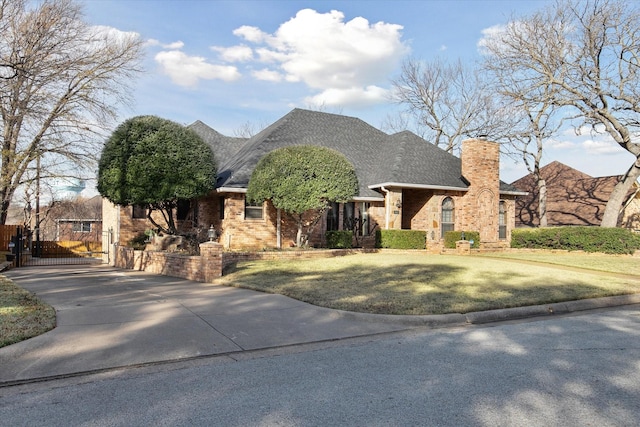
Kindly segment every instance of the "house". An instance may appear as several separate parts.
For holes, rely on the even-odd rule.
[[[599,226],[609,197],[614,187],[620,180],[621,176],[592,177],[555,160],[540,169],[541,176],[545,180],[547,191],[547,226]],[[539,189],[532,173],[514,181],[511,185],[528,194],[516,200],[516,227],[537,227],[540,223],[538,208]],[[640,231],[640,186],[636,182],[631,191],[627,194],[619,220],[619,226]]]
[[[72,241],[95,242],[102,242],[102,220],[98,218],[61,218],[59,219],[55,219],[56,233],[55,241]]]
[[[375,229],[404,229],[421,230],[426,233],[428,250],[439,252],[443,247],[444,233],[449,230],[476,231],[480,233],[481,246],[490,247],[507,247],[515,224],[516,197],[525,194],[499,180],[499,145],[481,138],[463,141],[460,159],[407,131],[389,135],[356,118],[299,109],[295,109],[253,137],[247,139],[226,137],[199,121],[189,126],[212,147],[218,166],[217,190],[197,200],[181,202],[177,214],[179,226],[186,231],[214,228],[219,236],[219,241],[227,249],[257,249],[287,247],[295,241],[296,229],[294,221],[284,212],[280,212],[267,201],[256,206],[246,202],[245,195],[251,174],[260,159],[273,149],[302,144],[323,146],[339,151],[353,164],[359,181],[359,193],[351,202],[332,205],[311,236],[310,244],[322,247],[326,231],[347,229],[355,222],[363,225],[357,229],[362,245],[373,245]],[[150,228],[144,207],[116,207],[107,202],[103,208],[104,229],[113,229],[115,241],[125,243],[140,232]]]

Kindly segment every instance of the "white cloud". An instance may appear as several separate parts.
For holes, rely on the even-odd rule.
[[[345,88],[330,88],[317,95],[304,99],[308,105],[319,105],[331,107],[335,106],[356,107],[361,107],[369,105],[378,104],[388,99],[388,90],[373,85],[363,88],[359,87]]]
[[[261,31],[259,28],[251,26],[242,26],[237,29],[233,31],[233,34],[239,37],[241,37],[250,42],[257,43],[261,43],[270,37],[268,34]]]
[[[480,52],[486,53],[486,49],[488,45],[494,45],[499,42],[499,41],[506,31],[507,27],[502,24],[498,24],[481,30],[482,38],[477,42],[477,46]]]
[[[551,138],[544,143],[546,147],[551,150],[565,150],[579,148],[579,144],[575,142],[565,139],[560,140]]]
[[[619,145],[614,142],[610,140],[597,140],[589,139],[581,143],[587,153],[595,155],[602,155],[619,154],[623,149]]]
[[[287,82],[302,82],[310,88],[320,92],[311,99],[322,99],[326,105],[367,104],[383,101],[385,91],[377,86],[386,83],[397,65],[409,49],[401,40],[403,26],[381,22],[372,24],[364,18],[357,17],[345,23],[343,13],[335,10],[328,13],[320,13],[310,9],[299,10],[296,16],[281,25],[274,34],[268,34],[256,27],[243,26],[235,30],[234,34],[249,42],[261,45],[255,49],[258,62],[272,64],[270,74],[260,70],[252,74],[257,78],[274,81],[276,70]]]
[[[150,39],[146,40],[145,45],[150,47],[159,46],[165,49],[174,50],[180,49],[184,47],[184,43],[181,41],[177,41],[172,43],[166,44],[161,43],[159,40],[155,39]]]
[[[253,50],[249,47],[245,45],[236,45],[238,46],[227,47],[229,48],[215,46],[211,47],[211,50],[218,52],[223,60],[227,62],[244,62],[249,61],[253,59]]]
[[[162,68],[163,72],[169,76],[173,82],[181,86],[191,87],[196,86],[201,79],[207,80],[218,79],[226,81],[233,81],[240,78],[240,74],[236,67],[218,65],[207,63],[205,58],[196,56],[189,56],[180,51],[174,50],[160,52],[155,56],[155,60]]]
[[[275,82],[279,82],[283,80],[283,75],[276,71],[265,68],[265,69],[254,71],[251,74],[258,80]]]

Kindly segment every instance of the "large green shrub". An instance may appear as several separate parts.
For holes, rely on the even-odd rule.
[[[149,212],[148,219],[154,226],[168,234],[176,234],[177,230],[174,216],[179,200],[190,200],[205,195],[215,188],[216,180],[216,166],[213,153],[210,147],[193,131],[175,122],[155,116],[138,116],[127,120],[118,126],[104,145],[99,162],[97,188],[101,195],[116,205],[145,205],[151,211],[160,211],[165,221],[157,222]]]
[[[326,234],[327,247],[333,249],[348,249],[352,248],[353,236],[353,232],[349,231],[327,231]]]
[[[423,230],[376,230],[376,247],[380,248],[397,249],[426,249],[426,232]]]
[[[463,231],[447,231],[445,233],[444,244],[445,248],[454,249],[456,248],[456,242],[462,240],[462,235]],[[475,231],[464,231],[465,235],[463,239],[469,241],[473,240],[472,248],[477,249],[480,247],[480,233]]]
[[[590,252],[599,252],[613,254],[630,254],[640,249],[640,236],[626,229],[579,226],[581,227],[560,227],[529,229],[517,229],[512,231],[511,248],[548,249],[559,249],[572,251],[579,250]]]
[[[261,203],[265,200],[270,200],[275,208],[280,209],[292,215],[296,222],[298,230],[296,241],[298,247],[305,245],[315,225],[331,202],[346,202],[351,200],[358,194],[359,188],[357,176],[354,167],[344,155],[337,151],[324,147],[308,145],[294,145],[273,150],[260,159],[250,178],[246,194],[247,200]],[[311,211],[313,219],[308,219]]]

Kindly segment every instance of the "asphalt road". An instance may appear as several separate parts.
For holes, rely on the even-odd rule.
[[[183,362],[117,370],[96,375],[0,388],[0,424],[8,426],[139,426],[146,425],[169,426],[305,426],[348,425],[371,426],[407,425],[448,426],[637,426],[640,420],[640,306],[636,305],[567,316],[462,328],[411,331],[334,342],[241,353],[233,357],[218,356]]]

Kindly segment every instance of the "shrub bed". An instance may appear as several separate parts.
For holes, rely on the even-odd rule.
[[[353,232],[349,231],[327,231],[325,235],[328,248],[333,249],[348,249],[352,248],[353,236]]]
[[[529,229],[517,229],[512,231],[511,248],[548,249],[559,249],[573,251],[579,250],[587,252],[598,252],[610,254],[631,254],[640,249],[640,236],[626,229],[579,226],[575,227],[560,227]]]
[[[452,249],[456,249],[456,242],[462,240],[462,233],[464,232],[465,236],[464,240],[470,241],[473,240],[472,248],[477,249],[480,247],[480,233],[473,231],[449,231],[445,233],[444,244],[445,248]]]
[[[376,248],[399,249],[426,249],[426,232],[421,230],[376,230]]]

